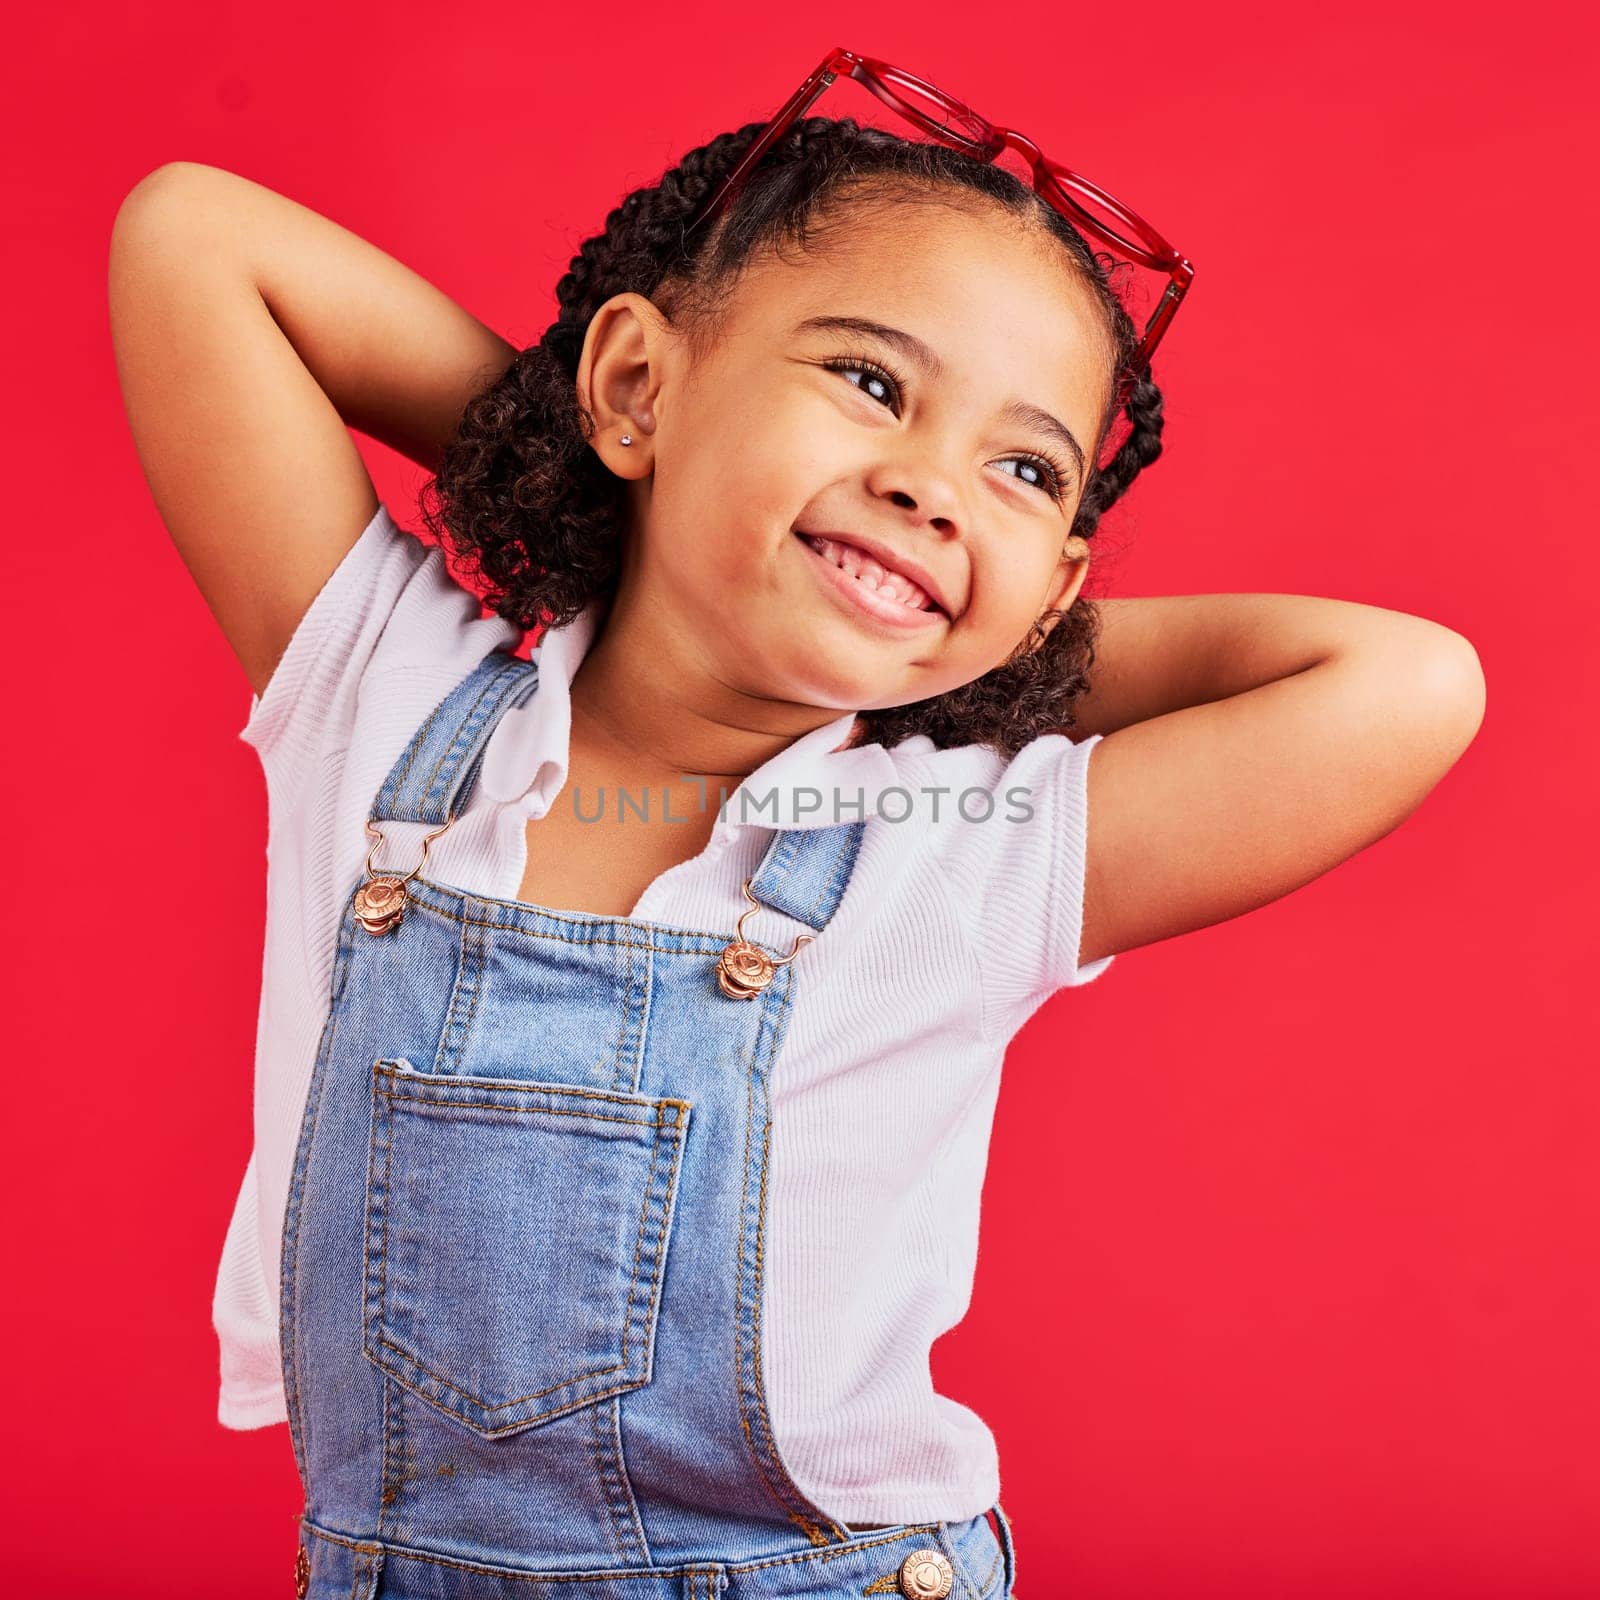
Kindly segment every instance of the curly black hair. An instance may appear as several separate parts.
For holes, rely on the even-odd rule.
[[[852,207],[905,196],[946,197],[966,190],[1047,231],[1105,309],[1112,361],[1092,468],[1069,534],[1086,539],[1162,447],[1163,397],[1146,368],[1130,385],[1120,417],[1112,415],[1116,391],[1138,342],[1138,331],[1115,287],[1116,265],[1012,173],[937,143],[911,140],[844,118],[803,118],[761,159],[717,222],[686,239],[687,223],[766,126],[755,121],[692,150],[654,186],[635,189],[607,216],[604,231],[585,241],[556,288],[560,314],[537,344],[519,352],[503,375],[467,403],[455,436],[419,496],[422,520],[467,572],[483,579],[483,604],[523,628],[566,625],[594,600],[615,596],[628,520],[623,484],[588,446],[596,424],[576,394],[576,375],[588,326],[596,310],[614,295],[631,291],[650,298],[684,335],[691,350],[707,348],[733,279],[760,248],[811,247]],[[985,743],[1009,758],[1038,736],[1072,728],[1071,702],[1087,689],[1101,622],[1097,607],[1081,595],[1066,610],[1046,610],[1006,661],[964,686],[908,704],[860,711],[856,738],[890,747],[919,732],[939,747]],[[1114,424],[1122,437],[1108,452]]]

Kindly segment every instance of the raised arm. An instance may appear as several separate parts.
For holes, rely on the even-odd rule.
[[[1071,736],[1104,733],[1088,769],[1089,830],[1080,960],[1085,962],[1232,918],[1299,888],[1390,832],[1411,814],[1470,744],[1485,714],[1486,686],[1476,651],[1464,636],[1419,616],[1351,602],[1299,595],[1221,594],[1107,601],[1094,682]]]
[[[202,163],[172,162],[148,174],[124,199],[113,223],[108,270],[109,309],[117,370],[136,448],[162,520],[257,694],[261,693],[303,614],[378,508],[376,492],[347,428],[357,428],[434,471],[470,397],[505,370],[516,350],[417,274],[342,226],[253,181]]]

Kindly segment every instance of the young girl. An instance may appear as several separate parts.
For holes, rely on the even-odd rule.
[[[216,1287],[224,1425],[288,1424],[305,1492],[295,1589],[298,1596],[700,1597],[1012,1595],[1016,1567],[990,1430],[930,1384],[928,1349],[967,1309],[988,1138],[1006,1043],[1053,992],[1100,977],[1117,953],[1239,914],[1300,886],[1396,827],[1466,748],[1483,712],[1477,655],[1459,634],[1412,616],[1314,597],[1227,595],[1090,603],[1079,596],[1099,519],[1161,450],[1162,401],[1100,257],[1052,206],[1000,168],[943,146],[814,116],[776,140],[710,227],[691,226],[763,128],[721,135],[622,203],[573,261],[546,336],[520,352],[379,250],[279,195],[215,168],[174,162],[139,183],[115,220],[110,288],[117,362],[136,443],[161,515],[256,691],[244,730],[269,786],[268,909],[254,1135]],[[432,472],[422,518],[485,587],[487,609],[380,505],[347,427],[390,443]]]

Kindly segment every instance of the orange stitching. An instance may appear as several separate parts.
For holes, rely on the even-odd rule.
[[[380,1281],[378,1302],[375,1310],[369,1310],[373,1325],[370,1335],[381,1344],[384,1313],[387,1302],[386,1284],[387,1280],[387,1232],[390,1208],[390,1198],[392,1175],[392,1150],[394,1135],[394,1118],[391,1110],[384,1113],[385,1130],[385,1166],[383,1211],[380,1247]],[[367,1206],[370,1218],[370,1198]]]
[[[292,1402],[294,1421],[291,1426],[291,1440],[303,1489],[309,1484],[303,1444],[307,1430],[299,1377],[300,1349],[299,1325],[302,1301],[300,1269],[300,1244],[305,1178],[309,1167],[311,1150],[310,1127],[320,1116],[327,1068],[336,1040],[341,1008],[334,1004],[325,1023],[313,1072],[316,1101],[313,1107],[308,1087],[308,1100],[299,1134],[289,1192],[294,1202],[292,1222],[286,1226],[281,1248],[289,1254],[288,1292],[279,1308],[279,1338],[291,1355],[285,1401]],[[353,914],[348,907],[341,921],[340,945],[336,953],[335,968],[342,953],[347,960],[353,928]],[[293,1313],[286,1319],[282,1312],[287,1308]]]
[[[625,1310],[622,1343],[622,1366],[626,1364],[634,1307],[634,1296],[638,1282],[640,1260],[646,1228],[648,1224],[656,1170],[662,1140],[659,1136],[652,1141],[651,1160],[636,1241],[636,1247]],[[661,1126],[658,1113],[657,1125],[659,1134]]]
[[[813,902],[810,909],[813,916],[824,898],[831,894],[848,867],[853,867],[856,853],[859,847],[860,835],[853,841],[848,841],[836,854],[834,864],[826,883]],[[811,926],[817,926],[812,921]]]
[[[463,969],[468,973],[469,995],[468,1015],[461,1026],[459,1050],[463,1056],[471,1049],[472,1028],[483,987],[483,975],[488,962],[488,941],[487,930],[480,927],[476,934],[471,955],[466,948],[468,933],[465,923],[462,930],[461,960]],[[450,1013],[447,1009],[447,1022]]]
[[[623,978],[623,1013],[625,1020],[628,1015],[628,997],[632,995],[634,950],[633,941],[629,939],[623,943],[627,954],[627,963]],[[626,1020],[623,1027],[618,1029],[613,1060],[613,1070],[612,1083],[616,1085],[620,1078]],[[630,1071],[629,1079],[634,1075]]]
[[[481,1085],[500,1091],[528,1094],[539,1093],[578,1096],[633,1106],[641,1110],[671,1105],[688,1109],[694,1103],[670,1096],[631,1095],[620,1091],[605,1091],[579,1085],[558,1084],[527,1080],[498,1080],[474,1075],[468,1080],[474,1088]],[[403,1076],[410,1080],[421,1078],[424,1082],[416,1087],[439,1085],[441,1090],[436,1103],[445,1104],[454,1103],[448,1090],[462,1084],[463,1079],[450,1075],[431,1075],[411,1071],[389,1064],[392,1058],[378,1058],[373,1068],[392,1080]],[[393,1094],[391,1089],[385,1088],[382,1093]],[[505,1109],[520,1110],[513,1106]]]
[[[770,1140],[771,1120],[770,1109],[764,1120],[761,1181],[757,1220],[753,1356],[756,1395],[765,1434],[766,1448],[774,1463],[797,1500],[804,1505],[812,1504],[793,1481],[778,1452],[765,1402],[765,1389],[761,1371],[761,1301],[760,1288],[764,1272],[764,1235],[767,1210],[767,1190],[770,1167]],[[792,976],[785,983],[777,1021],[772,1024],[773,1035],[782,1038],[783,1019],[793,998],[794,986]],[[849,1534],[823,1513],[822,1518],[830,1533],[840,1539],[848,1540]],[[807,1518],[800,1523],[803,1529],[814,1542],[821,1542]],[[812,1507],[820,1513],[821,1507]]]
[[[442,1112],[464,1109],[480,1109],[501,1110],[522,1118],[545,1116],[566,1116],[593,1122],[603,1121],[648,1128],[662,1126],[659,1118],[632,1118],[613,1116],[598,1112],[574,1108],[505,1105],[499,1102],[471,1101],[463,1099],[443,1099],[402,1094],[387,1089],[381,1092],[389,1101],[413,1103]]]
[[[525,928],[519,923],[469,917],[465,912],[435,905],[425,898],[412,895],[408,909],[423,911],[450,921],[462,921],[522,934],[526,937],[580,945],[625,945],[632,949],[657,951],[669,954],[720,954],[727,941],[727,935],[704,929],[683,928],[646,919],[583,917],[526,901],[503,899],[460,890],[417,874],[411,885],[424,885],[435,893],[537,916],[576,928],[595,930],[611,927],[675,935],[700,941],[699,945],[685,951],[669,946],[618,938],[568,938],[556,933]]]
[[[740,1375],[740,1421],[755,1463],[760,1470],[760,1462],[746,1418],[742,1392],[742,1355],[740,1342],[743,1320],[743,1270],[744,1214],[748,1193],[751,1129],[753,1121],[753,1083],[755,1064],[752,1060],[747,1063],[746,1080],[747,1091],[745,1147],[739,1225],[734,1232],[736,1260],[736,1299],[733,1323],[735,1373]],[[757,1027],[757,1049],[759,1049],[759,1021]]]
[[[592,1404],[588,1409],[591,1423],[592,1461],[595,1468],[596,1481],[604,1485],[606,1476],[601,1456],[599,1422],[600,1405]],[[610,1505],[610,1498],[608,1493],[607,1500],[608,1510]]]
[[[411,771],[427,743],[427,737],[434,725],[439,721],[451,699],[465,680],[465,676],[448,690],[425,720],[412,734],[401,754],[404,759],[404,765],[400,767],[394,787],[397,796],[403,791]],[[397,776],[392,770],[380,787],[379,798],[390,785],[390,779]]]
[[[795,1509],[792,1502],[809,1505],[786,1471],[771,1442],[771,1432],[760,1381],[759,1296],[761,1277],[761,1230],[763,1226],[767,1175],[765,1158],[768,1146],[764,1144],[760,1212],[758,1219],[754,1304],[755,1335],[752,1353],[757,1399],[761,1420],[767,1431],[759,1447],[746,1416],[742,1382],[740,1397],[740,1421],[751,1456],[773,1498],[814,1544],[829,1543],[828,1539],[808,1516]],[[740,1224],[736,1234],[736,1314],[734,1319],[735,1371],[742,1372],[739,1341],[742,1332],[744,1208],[742,1202]],[[756,1065],[753,1057],[747,1068],[746,1140],[741,1197],[748,1195],[754,1084]],[[762,1028],[778,1033],[778,1026],[764,1012],[757,1024],[756,1049],[759,1053]],[[786,975],[779,1017],[787,1007],[793,991],[792,979]],[[843,1540],[849,1537],[829,1519],[828,1527]],[[763,1452],[777,1471],[777,1478],[769,1475]]]
[[[570,1404],[553,1407],[538,1414],[537,1418],[518,1418],[497,1427],[477,1423],[460,1411],[453,1409],[439,1397],[428,1394],[425,1390],[387,1364],[377,1362],[393,1381],[430,1404],[466,1422],[485,1437],[494,1437],[533,1425],[535,1421],[548,1420],[597,1403],[602,1400],[641,1386],[643,1380],[630,1380],[576,1399]],[[398,1354],[412,1365],[421,1367],[403,1351],[397,1350]],[[397,1348],[379,1340],[391,1349]]]
[[[395,790],[397,795],[403,791],[411,772],[427,745],[429,736],[456,695],[482,666],[487,654],[448,690],[421,725],[414,731],[402,753],[404,765],[399,767]],[[432,794],[439,771],[465,726],[478,711],[487,695],[509,675],[510,666],[496,666],[487,676],[470,708],[461,716],[424,790],[424,801]],[[507,655],[507,662],[517,662],[519,677],[527,665],[519,658]],[[396,774],[392,771],[378,791],[380,797]]]
[[[612,1517],[614,1534],[621,1535],[621,1518],[610,1493],[611,1485],[607,1480],[611,1477],[602,1453],[600,1430],[601,1404],[594,1402],[587,1407],[591,1421],[592,1457],[596,1472],[596,1480],[606,1487],[606,1507]]]
[[[440,773],[447,762],[453,758],[458,769],[470,756],[470,745],[475,742],[484,724],[497,722],[505,707],[503,703],[491,706],[489,712],[467,737],[467,749],[460,749],[460,742],[484,707],[486,701],[506,684],[512,676],[512,669],[505,664],[491,670],[470,708],[460,717],[425,786],[422,799],[424,803],[434,796]],[[518,677],[521,665],[519,658],[507,657],[508,662],[515,660],[519,661]]]
[[[726,1569],[731,1572],[750,1572],[802,1562],[828,1562],[849,1557],[862,1551],[925,1536],[937,1532],[937,1524],[925,1524],[908,1527],[900,1531],[869,1542],[850,1542],[843,1547],[830,1547],[826,1552],[807,1552],[796,1555],[739,1564],[730,1564]]]
[[[369,1154],[367,1178],[367,1192],[369,1199],[365,1206],[362,1263],[363,1287],[363,1354],[367,1349],[368,1323],[372,1316],[369,1278],[373,1247],[372,1210],[370,1199],[373,1187],[376,1140],[369,1138]],[[393,1503],[404,1480],[403,1468],[399,1469],[396,1482],[390,1483],[391,1420],[388,1389],[385,1385],[382,1390],[383,1425],[380,1476],[384,1508]],[[380,1273],[386,1266],[386,1251],[380,1251]],[[380,1532],[385,1513],[380,1509]],[[388,1177],[388,1167],[386,1158],[386,1192]],[[385,1211],[385,1229],[387,1217],[387,1205]],[[380,1289],[379,1312],[382,1303]]]
[[[986,1597],[995,1575],[1001,1564],[1003,1557],[1003,1550],[997,1548],[994,1560],[988,1573],[980,1583],[980,1597]]]
[[[449,1568],[520,1581],[543,1582],[613,1582],[619,1577],[645,1576],[657,1578],[667,1575],[654,1568],[644,1572],[628,1569],[583,1574],[561,1573],[522,1573],[503,1568],[474,1564],[421,1551],[400,1544],[377,1544],[355,1540],[328,1532],[303,1519],[301,1524],[309,1535],[355,1550],[383,1551],[391,1559],[420,1561]],[[724,1565],[723,1570],[729,1572],[753,1572],[813,1561],[828,1561],[869,1549],[935,1533],[937,1524],[923,1524],[909,1527],[879,1539],[826,1553],[812,1552],[745,1563]]]

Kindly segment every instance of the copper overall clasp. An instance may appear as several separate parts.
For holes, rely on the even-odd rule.
[[[358,887],[354,900],[355,918],[367,932],[374,935],[386,934],[400,923],[407,903],[406,884],[426,865],[429,843],[448,829],[457,818],[452,815],[443,826],[426,836],[423,841],[421,859],[411,871],[401,876],[374,873],[372,859],[384,837],[368,817],[364,825],[366,830],[376,840],[367,853],[366,868],[369,880]]]
[[[723,993],[731,998],[745,1000],[753,998],[769,986],[776,968],[791,961],[803,945],[815,941],[812,935],[798,936],[788,956],[773,959],[758,947],[744,940],[743,927],[746,920],[761,905],[750,892],[751,880],[747,879],[742,888],[750,907],[738,919],[735,939],[721,951],[716,968],[717,981]]]

